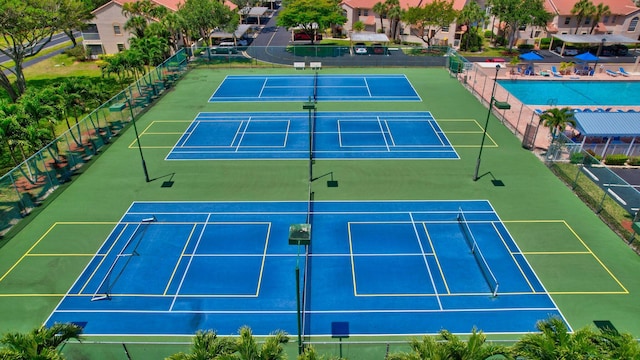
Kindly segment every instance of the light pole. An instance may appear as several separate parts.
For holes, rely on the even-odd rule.
[[[143,169],[146,182],[150,182],[150,181],[146,164],[143,154],[138,131],[133,110],[133,104],[130,98],[128,97],[127,96],[127,100],[129,107],[131,116],[135,134],[137,146],[138,146],[139,151],[142,163],[142,167]]]
[[[309,183],[311,183],[313,179],[312,173],[313,153],[313,133],[314,131],[312,117],[312,111],[316,111],[316,104],[309,98],[308,102],[303,103],[303,110],[308,110],[308,114],[309,136]]]
[[[497,79],[500,68],[500,64],[497,64],[491,96],[488,108],[488,111],[484,128],[478,156],[474,174],[473,181],[478,181],[478,174],[481,161],[481,157],[486,136],[487,130],[488,125],[491,114],[491,110],[494,103],[495,103],[497,108],[502,109],[510,109],[510,105],[505,102],[496,102],[494,97],[497,83]]]

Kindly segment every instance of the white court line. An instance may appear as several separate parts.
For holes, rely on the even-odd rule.
[[[242,141],[244,137],[247,132],[248,127],[251,120],[251,117],[249,117],[243,130],[240,138],[236,147],[235,148],[235,152],[239,152],[238,151],[241,145]]]
[[[268,81],[268,77],[264,77],[263,83],[258,95],[258,99],[262,98],[262,95],[266,87],[266,85]],[[231,98],[233,97],[228,97]]]
[[[363,80],[365,83],[367,91],[369,97],[372,97],[372,95],[370,91],[370,90],[366,77],[363,77]]]
[[[388,132],[390,140],[391,140],[393,146],[395,147],[396,145],[395,140],[390,129],[388,120],[385,119],[384,122],[386,128]]]
[[[187,143],[191,136],[196,130],[200,123],[199,121],[195,121],[195,124],[191,130],[186,138],[182,141],[182,145],[179,146],[182,147]]]
[[[385,135],[384,129],[383,127],[379,116],[376,116],[377,120],[380,130],[380,132],[384,140],[387,151],[390,151],[390,148]]]
[[[423,259],[430,278],[434,293],[439,307],[441,311],[443,308],[435,282],[429,265],[427,260],[426,255],[423,255]],[[424,250],[417,227],[411,212],[408,212],[409,216],[419,245],[422,253],[425,254]]]

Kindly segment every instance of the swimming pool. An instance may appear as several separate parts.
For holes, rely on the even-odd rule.
[[[638,94],[640,94],[640,81],[594,81],[572,80],[519,80],[498,80],[498,83],[524,104],[529,105],[575,105],[598,106],[635,106],[640,105]]]

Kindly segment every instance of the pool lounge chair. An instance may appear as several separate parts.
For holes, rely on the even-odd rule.
[[[619,67],[619,69],[618,73],[623,76],[628,77],[630,74],[627,72],[626,71],[623,67]]]
[[[613,71],[608,69],[606,71],[607,75],[614,77],[617,77],[618,75],[619,74]]]
[[[551,71],[554,77],[562,77],[562,75],[559,71],[558,73],[556,66],[552,66],[551,69]]]

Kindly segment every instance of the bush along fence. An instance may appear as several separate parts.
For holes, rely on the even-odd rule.
[[[116,136],[139,114],[175,83],[187,70],[187,52],[181,50],[96,109],[46,146],[0,178],[0,237],[5,236],[9,230],[36,207],[60,185],[71,180],[74,174]]]

